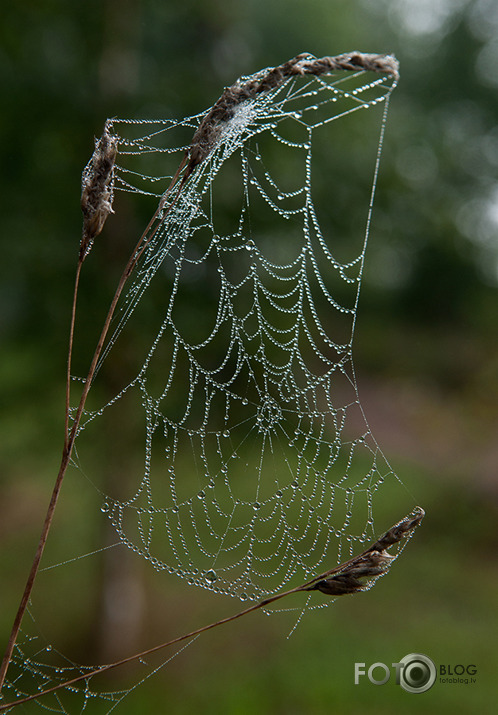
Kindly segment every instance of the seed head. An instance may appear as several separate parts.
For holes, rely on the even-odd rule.
[[[83,228],[80,246],[80,260],[84,260],[90,251],[95,237],[99,235],[109,214],[113,212],[112,207],[112,200],[113,196],[112,187],[113,173],[117,151],[117,139],[110,134],[107,124],[100,139],[96,141],[93,154],[82,175],[82,185],[81,206],[83,214]]]

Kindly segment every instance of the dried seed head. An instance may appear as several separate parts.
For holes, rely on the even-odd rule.
[[[294,76],[310,74],[317,76],[342,70],[355,71],[371,71],[391,76],[396,83],[399,77],[398,71],[399,65],[395,57],[390,55],[367,54],[356,51],[332,57],[315,58],[312,54],[303,53],[264,73],[260,73],[245,82],[239,81],[227,88],[203,119],[197,130],[187,151],[188,161],[185,175],[186,179],[196,167],[204,161],[216,145],[224,123],[230,120],[233,115],[235,107],[244,101],[253,99],[258,95],[279,87],[288,79]]]
[[[370,551],[361,555],[337,574],[316,583],[307,590],[318,590],[328,595],[342,595],[354,593],[363,590],[368,587],[370,580],[378,577],[387,571],[394,557],[384,552],[374,551]]]
[[[327,578],[322,578],[316,581],[306,588],[307,591],[318,590],[328,595],[345,595],[368,589],[377,578],[387,572],[396,557],[388,553],[386,549],[402,540],[411,536],[416,527],[420,524],[426,512],[418,506],[414,511],[395,525],[369,548],[342,566],[337,567],[329,572],[331,575]]]
[[[421,522],[425,515],[425,511],[418,506],[413,512],[395,525],[380,538],[371,548],[380,551],[388,548],[398,542],[404,537],[409,536]]]
[[[80,260],[84,260],[90,251],[95,237],[101,232],[108,215],[112,212],[112,184],[113,172],[117,151],[117,139],[110,134],[107,124],[101,137],[95,144],[95,149],[91,158],[82,175],[82,185],[81,206],[83,214],[83,228],[80,246]]]

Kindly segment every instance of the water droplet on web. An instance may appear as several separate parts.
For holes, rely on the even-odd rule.
[[[223,436],[223,437],[227,438],[231,435],[230,434],[229,430],[226,430],[222,432]]]
[[[106,502],[104,502],[101,506],[101,512],[106,513],[109,511],[109,504]]]
[[[242,401],[242,405],[246,406],[248,403],[248,402],[247,398],[243,398]]]
[[[283,494],[281,490],[278,490],[275,495],[278,499],[282,498]]]
[[[205,573],[204,577],[207,582],[211,584],[215,582],[217,579],[217,575],[216,573],[212,568]]]
[[[204,499],[206,495],[204,490],[201,490],[197,495],[199,499]]]
[[[254,504],[253,502],[253,509],[256,510],[257,510],[261,508],[261,504],[259,502],[255,502]]]
[[[239,597],[241,601],[243,601],[247,600],[247,594],[245,593],[241,593]]]

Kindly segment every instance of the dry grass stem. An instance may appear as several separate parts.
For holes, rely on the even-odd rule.
[[[350,594],[369,588],[370,582],[386,572],[395,557],[387,553],[385,549],[410,536],[419,525],[425,514],[423,509],[416,507],[413,512],[396,524],[373,544],[360,554],[299,586],[263,600],[231,616],[217,621],[178,637],[113,663],[102,666],[68,681],[59,684],[36,694],[0,706],[0,712],[12,707],[44,696],[130,662],[150,655],[167,647],[171,646],[266,607],[292,594],[314,590],[319,590],[328,595],[336,596]],[[350,587],[358,581],[359,587]],[[357,579],[367,579],[365,584]]]

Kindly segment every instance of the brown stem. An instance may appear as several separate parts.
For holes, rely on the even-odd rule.
[[[333,577],[349,570],[357,564],[361,564],[367,556],[373,552],[382,551],[398,542],[403,538],[408,536],[420,523],[424,516],[424,511],[418,506],[413,512],[388,530],[384,535],[361,553],[296,587],[265,599],[233,615],[209,624],[183,635],[112,663],[100,667],[38,693],[7,704],[0,705],[0,712],[17,705],[36,699],[94,676],[125,664],[152,654],[169,646],[174,645],[212,629],[230,622],[263,608],[294,593],[311,591],[314,584],[319,584],[323,579]],[[372,577],[379,575],[373,572]],[[363,574],[367,579],[369,574]]]
[[[78,261],[74,286],[70,325],[66,381],[65,423],[64,424],[64,447],[67,448],[69,433],[70,398],[71,378],[71,371],[72,353],[74,341],[74,334],[76,310],[77,299],[79,284],[79,280],[83,263],[83,260],[80,255]]]
[[[50,500],[37,548],[13,625],[11,631],[0,669],[0,692],[1,692],[20,628],[34,584],[53,519],[63,480],[69,464],[75,439],[95,372],[117,304],[127,281],[143,252],[154,236],[159,225],[151,230],[164,205],[170,191],[177,181],[186,162],[184,158],[167,190],[163,196],[157,209],[135,247],[122,274],[105,320],[101,334],[95,350],[71,430],[69,433],[70,371],[74,332],[75,316],[79,279],[83,262],[86,256],[80,251],[75,281],[70,327],[70,334],[66,383],[66,398],[64,444],[60,467]],[[167,210],[169,211],[177,200],[184,183],[185,175],[176,193]]]

